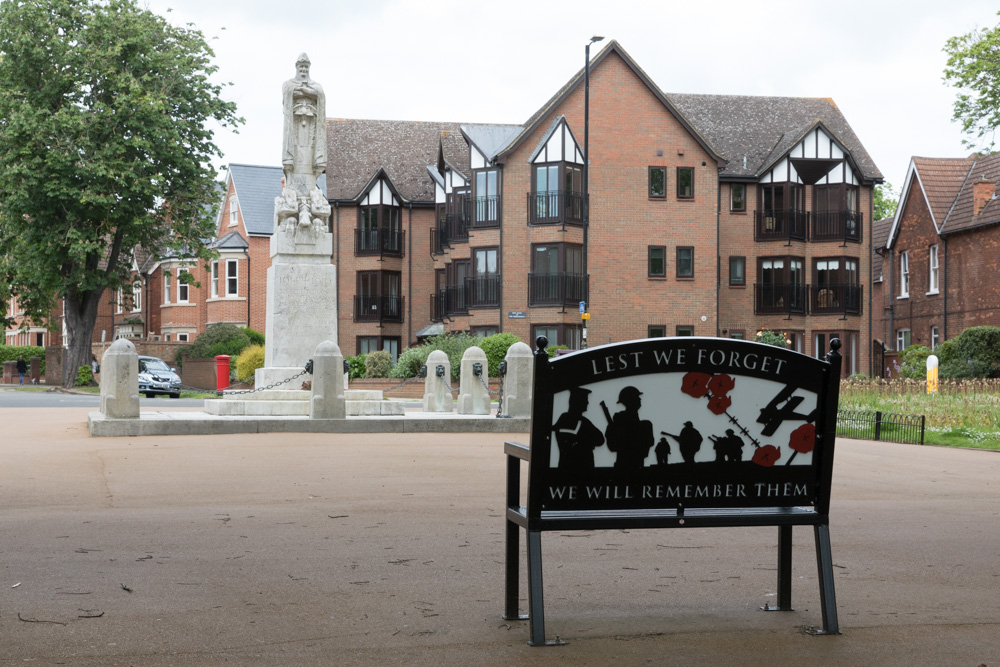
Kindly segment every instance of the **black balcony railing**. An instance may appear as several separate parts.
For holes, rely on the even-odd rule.
[[[861,314],[862,310],[862,289],[861,285],[841,284],[822,286],[810,286],[810,292],[811,312],[815,314],[834,313]]]
[[[482,275],[467,279],[466,283],[468,296],[470,303],[470,307],[479,308],[499,307],[500,303],[501,285],[501,279],[499,275]]]
[[[557,306],[576,305],[583,299],[584,291],[584,277],[579,274],[557,273],[548,273],[544,274],[528,273],[529,284],[528,306]]]
[[[585,206],[584,197],[581,193],[566,191],[550,191],[539,193],[528,193],[527,198],[528,223],[533,225],[550,224],[559,224],[582,225],[584,220]]]
[[[785,210],[755,210],[755,239],[763,241],[772,240],[806,240],[808,224],[808,215],[806,211],[793,209]]]
[[[403,322],[405,297],[354,295],[354,322]]]
[[[405,231],[385,229],[365,230],[355,228],[355,256],[380,256],[384,255],[402,257],[404,253],[405,243]]]
[[[441,227],[432,227],[430,230],[430,254],[435,255],[442,254],[444,251],[445,244],[443,244],[442,239]]]
[[[456,213],[452,214],[447,214],[445,220],[445,226],[447,237],[445,241],[447,245],[458,242],[467,242],[469,237],[469,218],[463,213]]]
[[[839,240],[860,242],[863,219],[863,214],[859,212],[846,210],[817,212],[811,214],[811,239],[815,241]]]
[[[804,314],[806,310],[806,286],[802,284],[782,284],[756,283],[754,287],[755,303],[755,314],[777,314],[781,313],[796,314]]]
[[[487,196],[477,197],[473,202],[472,220],[471,225],[473,229],[490,228],[500,227],[500,199],[498,195]]]

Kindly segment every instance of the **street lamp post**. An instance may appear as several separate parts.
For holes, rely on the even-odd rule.
[[[583,275],[583,299],[587,304],[588,313],[590,308],[589,289],[588,260],[589,216],[589,98],[590,49],[591,44],[602,41],[605,37],[594,35],[585,47],[585,91],[584,114],[584,160],[583,183],[584,214],[583,229],[582,269]],[[581,348],[586,349],[588,344],[585,336],[581,342]],[[584,330],[589,321],[584,320]]]

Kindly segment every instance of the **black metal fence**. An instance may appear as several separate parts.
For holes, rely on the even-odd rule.
[[[842,437],[912,444],[924,444],[925,415],[908,415],[870,411],[837,410],[837,435]]]

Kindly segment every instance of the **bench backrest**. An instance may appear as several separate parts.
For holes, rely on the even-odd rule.
[[[546,340],[541,336],[536,344],[528,487],[528,516],[540,517],[542,512],[612,510],[627,512],[696,508],[726,509],[812,507],[819,515],[828,515],[840,373],[839,341],[833,341],[826,361],[769,345],[729,339],[692,337],[650,339],[605,345],[549,359],[545,352]]]

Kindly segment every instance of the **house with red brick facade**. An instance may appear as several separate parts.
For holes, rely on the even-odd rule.
[[[973,326],[1000,326],[1000,283],[996,280],[1000,266],[1000,205],[996,197],[997,184],[1000,180],[1000,155],[973,155],[967,158],[912,158],[895,215],[882,237],[875,240],[874,249],[880,260],[881,276],[876,286],[880,293],[873,338],[896,352],[916,343],[932,348]]]

